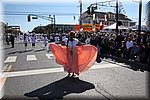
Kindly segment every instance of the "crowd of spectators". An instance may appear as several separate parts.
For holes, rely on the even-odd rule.
[[[102,59],[106,53],[107,54],[111,56],[115,56],[119,57],[132,61],[137,61],[141,63],[144,63],[149,64],[150,62],[150,34],[148,33],[141,32],[141,34],[139,35],[135,32],[127,33],[123,33],[116,35],[116,34],[112,32],[106,33],[108,32],[101,32],[93,33],[88,32],[84,33],[77,33],[76,37],[78,38],[80,42],[87,44],[89,44],[93,45],[98,48],[99,52],[98,53]],[[57,34],[57,35],[61,41],[61,39],[62,36],[66,36],[67,38],[67,34]],[[52,34],[50,37],[51,41],[54,41]]]
[[[117,35],[116,34],[115,32],[96,32],[98,33],[90,32],[81,32],[76,34],[76,38],[78,38],[80,42],[87,44],[89,44],[93,45],[98,48],[98,57],[103,58],[106,54],[110,56],[114,56],[129,60],[130,61],[137,61],[141,63],[150,64],[150,33],[142,32],[139,34],[135,32],[123,32]],[[69,36],[68,35],[67,33],[60,34],[62,33],[56,33],[58,34],[52,33],[54,34],[50,34],[47,36],[49,41],[59,43],[63,39]],[[10,35],[6,35],[6,42],[9,46],[10,39],[13,40],[8,36]],[[14,47],[14,42],[12,42],[12,47]]]

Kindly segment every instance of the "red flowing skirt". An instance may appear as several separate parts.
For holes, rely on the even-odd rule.
[[[79,73],[80,73],[87,70],[88,69],[93,65],[96,59],[97,55],[97,48],[95,46],[89,45],[85,45],[77,46],[72,49],[65,47],[67,46],[62,46],[55,44],[50,44],[50,48],[55,58],[56,58],[56,62],[59,64],[63,65],[65,70],[69,73],[74,72],[79,75]]]

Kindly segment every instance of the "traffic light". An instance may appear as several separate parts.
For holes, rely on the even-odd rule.
[[[31,22],[31,17],[32,16],[28,15],[28,22]]]
[[[87,12],[87,14],[92,15],[94,14],[94,11],[95,7],[88,6],[90,7],[86,8],[88,9]]]
[[[90,14],[93,15],[94,13],[94,7],[91,7],[91,9]]]
[[[87,14],[90,14],[90,7],[86,8],[88,9],[87,12]]]

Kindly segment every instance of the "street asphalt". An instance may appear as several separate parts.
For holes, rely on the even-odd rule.
[[[133,69],[130,64],[126,63],[121,63],[113,60],[109,58],[104,58],[101,63],[96,63],[88,70],[80,74],[79,79],[74,79],[66,77],[67,73],[63,71],[63,67],[55,62],[55,59],[52,55],[50,60],[47,58],[46,54],[52,54],[43,49],[44,45],[42,41],[37,43],[35,48],[36,49],[32,50],[31,44],[28,44],[28,50],[24,52],[24,45],[21,41],[19,42],[15,42],[15,48],[10,48],[10,45],[3,44],[4,59],[2,61],[4,62],[8,57],[15,56],[17,57],[15,62],[7,62],[3,64],[8,66],[12,65],[10,72],[3,72],[4,75],[6,75],[6,81],[4,81],[5,84],[3,85],[4,91],[4,95],[2,100],[15,100],[13,99],[21,100],[25,99],[42,100],[47,100],[76,99],[81,99],[85,100],[90,99],[95,100],[93,99],[104,100],[117,100],[124,99],[131,100],[135,99],[144,100],[149,100],[149,72],[146,70],[142,71]],[[27,55],[35,55],[37,60],[27,61]],[[137,68],[137,65],[133,66]],[[2,82],[0,80],[0,85]]]

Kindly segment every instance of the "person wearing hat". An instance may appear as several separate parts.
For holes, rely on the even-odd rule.
[[[14,43],[15,37],[13,33],[11,33],[10,38],[11,43],[12,47],[13,49],[14,47]]]
[[[78,41],[79,40],[75,38],[76,33],[74,31],[70,31],[72,32],[69,32],[68,37],[63,40],[62,40],[65,45],[66,46],[62,46],[55,44],[50,44],[50,48],[52,52],[56,59],[56,62],[59,64],[63,65],[64,69],[68,72],[68,77],[78,78],[79,74],[84,71],[85,71],[91,67],[94,63],[96,59],[97,55],[97,48],[91,45],[82,45],[82,43]]]

